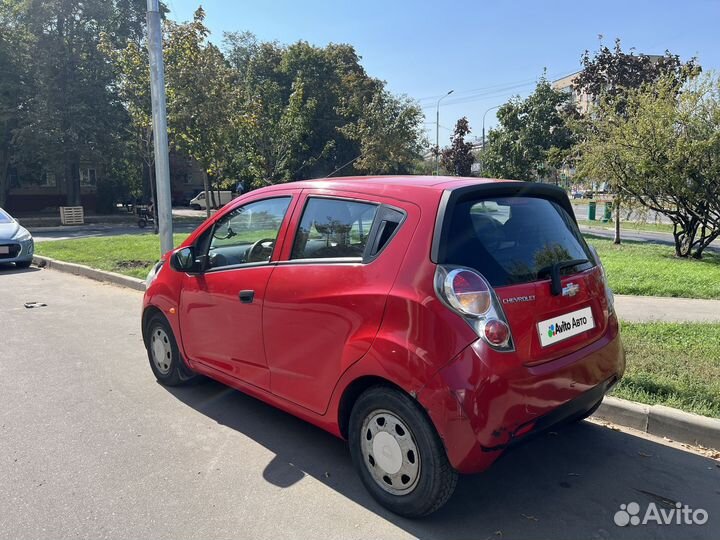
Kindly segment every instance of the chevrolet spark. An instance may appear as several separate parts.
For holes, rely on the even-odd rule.
[[[591,414],[624,372],[624,357],[612,296],[598,255],[581,237],[566,193],[557,187],[524,182],[434,177],[370,177],[297,182],[258,189],[235,200],[204,223],[150,272],[143,308],[142,329],[152,372],[163,385],[179,385],[200,374],[216,379],[346,439],[360,479],[375,499],[392,511],[405,516],[421,516],[439,509],[451,497],[459,473],[476,473],[489,467],[503,452],[531,434],[555,424],[578,420]]]

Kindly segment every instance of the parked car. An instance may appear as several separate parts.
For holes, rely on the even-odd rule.
[[[178,206],[182,207],[186,206],[190,206],[190,201],[203,191],[195,189],[191,190],[173,192],[172,197],[172,207]]]
[[[589,416],[623,374],[625,361],[613,299],[599,258],[580,235],[566,191],[548,184],[441,177],[380,177],[297,182],[258,189],[239,198],[208,220],[149,272],[141,326],[151,368],[158,381],[172,387],[202,374],[240,390],[348,440],[352,460],[365,487],[384,507],[404,516],[421,516],[439,509],[453,493],[458,474],[484,471],[506,450],[536,431]]]
[[[28,268],[31,264],[34,251],[34,242],[30,233],[23,227],[11,216],[0,207],[0,264],[9,263],[13,263],[20,268]]]
[[[231,191],[219,191],[213,190],[209,192],[210,204],[210,208],[219,208],[230,202],[233,199],[233,195]],[[205,209],[207,205],[204,191],[202,191],[189,201],[189,206],[194,209]]]

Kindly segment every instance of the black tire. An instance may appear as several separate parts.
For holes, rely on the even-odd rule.
[[[352,410],[349,425],[349,443],[352,460],[363,483],[372,496],[383,506],[396,514],[407,517],[420,517],[436,511],[446,503],[456,487],[458,475],[449,462],[443,445],[434,427],[424,410],[408,395],[391,387],[377,386],[366,390],[357,400]],[[396,487],[410,490],[399,494],[388,491],[396,480],[390,478],[371,454],[372,450],[370,440],[374,442],[380,431],[371,436],[371,423],[382,417],[386,412],[395,417],[409,430],[410,444],[414,443],[418,456],[410,461],[414,464],[417,460],[417,473],[409,488],[404,488],[401,480]],[[382,475],[386,485],[381,485],[381,479],[376,480],[373,474]],[[407,458],[403,454],[401,461],[403,468]],[[411,480],[406,474],[400,478]]]
[[[152,317],[147,324],[145,335],[145,343],[150,366],[158,382],[166,386],[176,386],[184,384],[195,378],[195,374],[187,367],[179,352],[178,346],[171,328],[164,316],[157,314]],[[155,341],[158,340],[158,348],[154,353]],[[164,354],[159,354],[161,347],[165,349]],[[158,355],[157,363],[154,354]]]
[[[138,224],[139,228],[144,229],[147,225],[147,220],[143,218],[142,218],[138,220]]]
[[[29,260],[27,261],[21,261],[15,262],[15,266],[20,269],[26,269],[30,267],[33,261]]]
[[[190,209],[195,210],[200,210],[202,209],[200,205],[195,204],[191,204],[193,205],[190,205]]]

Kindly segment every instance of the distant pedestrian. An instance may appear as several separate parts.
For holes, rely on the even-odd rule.
[[[240,196],[244,193],[245,189],[245,185],[243,180],[239,180],[236,186],[236,196]]]

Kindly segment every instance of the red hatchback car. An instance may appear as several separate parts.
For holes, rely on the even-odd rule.
[[[353,461],[365,486],[382,505],[403,516],[419,516],[438,510],[452,494],[459,474],[483,471],[507,449],[530,434],[554,424],[581,419],[591,414],[623,373],[625,362],[612,295],[596,252],[581,237],[566,192],[550,185],[523,182],[435,177],[369,177],[297,182],[259,189],[236,199],[208,220],[149,273],[141,326],[152,370],[160,383],[176,386],[200,373],[239,389],[348,440]]]

